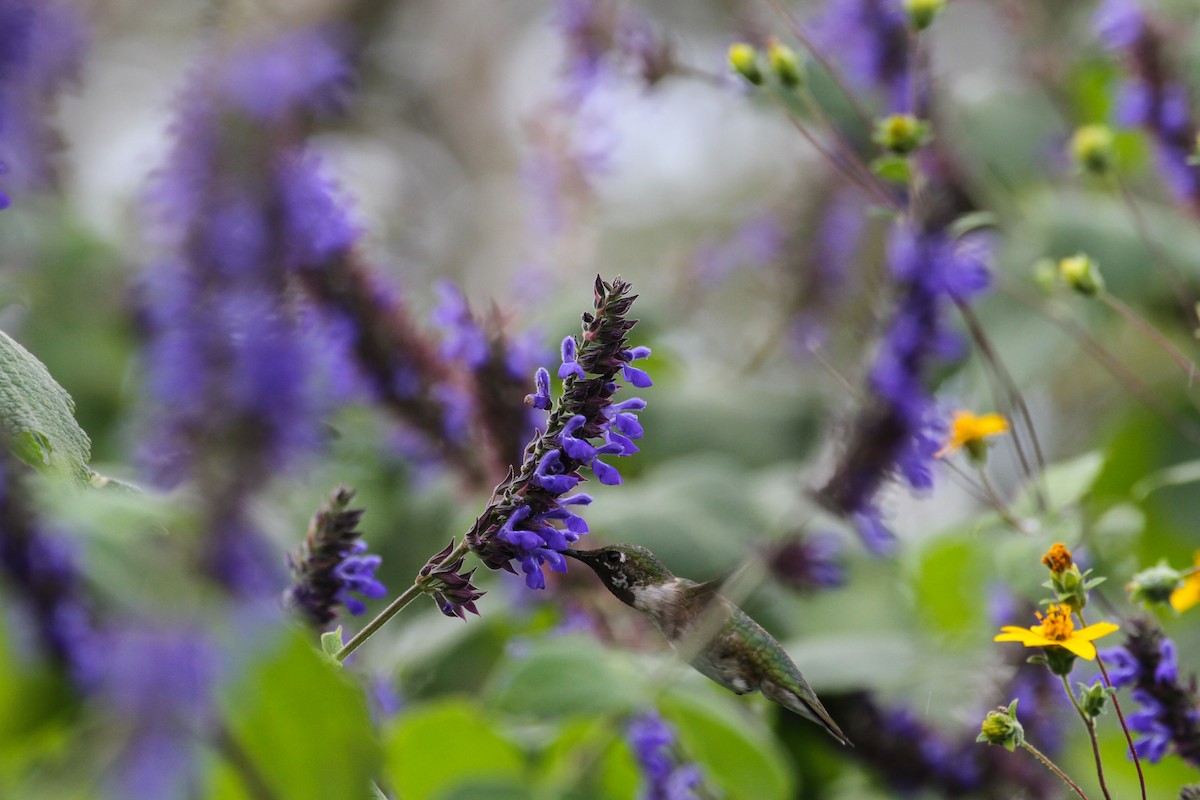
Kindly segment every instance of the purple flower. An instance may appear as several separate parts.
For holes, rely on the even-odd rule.
[[[626,739],[641,771],[643,779],[639,797],[643,800],[687,800],[700,797],[699,791],[703,784],[703,776],[697,764],[681,763],[677,750],[675,733],[665,720],[654,711],[649,711],[632,718],[626,728]]]
[[[39,521],[24,487],[23,471],[29,469],[9,456],[4,435],[0,431],[0,575],[11,588],[15,611],[28,619],[28,626],[48,660],[67,674],[78,688],[85,691],[93,688],[103,657],[98,634],[85,601],[83,586],[76,564],[76,557],[67,538],[46,529]]]
[[[1131,46],[1141,37],[1145,20],[1144,15],[1135,0],[1104,0],[1093,13],[1092,24],[1098,37],[1106,47],[1112,50],[1122,50]]]
[[[819,48],[833,58],[854,84],[862,88],[881,91],[887,98],[890,111],[911,111],[908,88],[910,79],[907,19],[899,0],[829,0],[823,14],[814,25],[813,40]]]
[[[49,125],[56,96],[78,71],[85,43],[83,21],[70,6],[51,0],[4,0],[0,5],[0,161],[0,210],[11,205],[11,193],[45,188],[52,183],[54,170],[51,159],[58,138]]]
[[[1145,15],[1133,0],[1105,0],[1093,17],[1094,28],[1105,45],[1122,56],[1130,75],[1121,85],[1116,105],[1116,118],[1122,124],[1138,125],[1146,130],[1154,141],[1159,170],[1171,194],[1194,213],[1200,213],[1200,175],[1194,165],[1188,163],[1195,146],[1194,133],[1196,129],[1186,83],[1176,76],[1166,49],[1166,37],[1158,23]]]
[[[200,631],[164,626],[157,628],[127,627],[107,643],[104,660],[105,672],[101,695],[110,707],[109,714],[124,723],[122,727],[130,732],[130,738],[124,743],[106,784],[112,796],[135,800],[185,796],[195,793],[201,785],[197,744],[211,734],[215,705],[213,691],[218,666],[212,644]]]
[[[168,487],[190,476],[205,484],[202,489],[232,506],[320,443],[320,416],[328,402],[317,367],[327,362],[287,287],[294,271],[316,268],[349,246],[356,233],[331,196],[299,134],[306,116],[330,105],[330,97],[338,93],[346,71],[328,66],[341,58],[321,35],[310,32],[280,38],[258,47],[207,60],[185,94],[175,126],[175,145],[148,198],[161,253],[144,278],[141,317],[146,334],[151,430],[142,452],[152,480]]]
[[[845,566],[841,559],[842,544],[834,534],[819,533],[812,535],[793,534],[769,549],[766,554],[766,562],[771,575],[788,588],[803,593],[838,587],[844,584],[846,579]]]
[[[1141,708],[1127,717],[1130,728],[1142,735],[1135,744],[1139,755],[1154,763],[1172,752],[1195,766],[1200,766],[1200,700],[1197,696],[1194,676],[1184,682],[1179,681],[1175,647],[1153,620],[1136,616],[1126,627],[1126,640],[1123,647],[1107,651],[1102,655],[1110,664],[1110,677],[1115,686],[1134,686],[1131,695]]]
[[[564,379],[573,374],[580,380],[586,380],[586,375],[577,360],[577,343],[574,336],[567,336],[561,343],[560,350],[562,362],[557,372],[559,379]]]
[[[586,495],[563,497],[583,480],[578,470],[587,467],[604,484],[621,483],[619,471],[597,458],[603,455],[627,455],[637,451],[631,440],[642,434],[634,413],[646,405],[640,399],[614,404],[612,397],[621,388],[615,379],[631,361],[649,354],[648,348],[629,347],[625,338],[636,322],[625,318],[633,302],[629,284],[618,279],[609,284],[597,277],[594,289],[594,313],[583,314],[582,348],[573,336],[563,340],[561,374],[574,376],[564,383],[563,394],[551,412],[547,429],[525,448],[526,456],[520,472],[512,475],[493,491],[496,499],[477,520],[467,540],[488,568],[514,571],[513,562],[519,563],[530,588],[545,588],[541,567],[547,563],[555,572],[567,570],[562,552],[588,530],[585,521],[566,507],[591,502]],[[551,404],[548,371],[537,371],[537,390],[531,401],[535,405]]]
[[[548,371],[544,368],[539,367],[536,372],[535,377],[535,384],[536,390],[534,394],[527,395],[526,402],[534,408],[544,410],[549,410],[553,401],[550,395],[550,379]]]
[[[986,262],[991,243],[975,234],[955,242],[940,230],[921,231],[900,223],[893,230],[888,243],[888,265],[899,289],[899,298],[870,373],[871,398],[855,422],[847,448],[832,477],[818,491],[818,499],[832,511],[853,520],[869,549],[881,553],[890,550],[890,536],[877,505],[877,496],[888,478],[897,473],[914,489],[927,491],[932,485],[932,467],[944,434],[944,422],[928,387],[934,366],[957,355],[957,338],[946,322],[944,311],[951,302],[965,302],[989,286]]]
[[[440,301],[433,314],[434,323],[446,333],[441,347],[443,356],[450,360],[459,361],[471,368],[477,368],[487,361],[489,348],[486,336],[474,318],[465,297],[459,288],[448,281],[440,281],[436,287]]]
[[[349,508],[355,491],[340,486],[313,516],[304,542],[298,552],[288,558],[295,584],[284,594],[286,603],[316,628],[322,629],[338,616],[334,606],[341,605],[355,615],[362,614],[366,607],[354,594],[373,599],[384,597],[388,590],[374,577],[381,560],[378,555],[365,555],[367,548],[357,528],[363,514],[362,510]]]

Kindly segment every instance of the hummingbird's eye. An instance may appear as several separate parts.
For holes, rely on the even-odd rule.
[[[612,551],[607,553],[605,557],[607,562],[611,564],[617,564],[623,561],[621,552],[616,551]]]

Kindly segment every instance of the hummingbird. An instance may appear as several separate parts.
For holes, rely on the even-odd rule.
[[[843,745],[852,744],[831,717],[785,650],[771,635],[732,602],[717,592],[719,581],[700,583],[675,576],[650,550],[634,544],[616,544],[588,551],[568,550],[564,553],[589,566],[616,598],[649,616],[675,649],[706,677],[740,695],[760,690],[765,697],[818,724]]]

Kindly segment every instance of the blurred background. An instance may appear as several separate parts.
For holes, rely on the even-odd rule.
[[[1200,266],[1196,212],[1163,182],[1153,132],[1120,122],[1119,97],[1134,68],[1097,33],[1097,4],[952,0],[918,41],[889,0],[813,2],[418,2],[98,0],[58,4],[75,23],[75,65],[42,106],[47,173],[16,188],[0,219],[0,327],[42,363],[72,397],[96,473],[143,488],[144,494],[80,489],[46,478],[29,488],[40,518],[69,542],[92,615],[105,630],[171,632],[160,664],[195,664],[186,631],[218,642],[204,676],[141,679],[155,658],[114,647],[101,656],[111,687],[93,694],[56,679],[30,638],[19,581],[2,581],[0,797],[365,797],[368,777],[390,798],[651,797],[807,798],[1068,797],[1067,790],[1027,754],[974,743],[984,713],[1017,697],[1028,737],[1098,797],[1089,740],[1055,683],[1016,645],[991,642],[1000,625],[1031,625],[1046,574],[1038,559],[1057,540],[1106,577],[1089,617],[1122,623],[1136,611],[1122,589],[1133,573],[1164,558],[1181,569],[1200,546],[1195,387],[1162,340],[1195,359],[1195,316],[1177,302],[1177,283],[1195,288]],[[317,25],[349,63],[338,113],[318,117],[303,138],[359,235],[355,249],[433,343],[450,341],[441,315],[449,281],[479,318],[523,347],[529,393],[536,365],[556,371],[561,338],[576,332],[596,275],[629,279],[638,295],[632,344],[651,346],[642,451],[622,464],[623,486],[593,486],[584,548],[627,541],[651,548],[676,574],[700,581],[735,574],[729,593],[783,644],[858,747],[844,750],[814,726],[757,697],[737,698],[674,660],[657,630],[576,564],[536,592],[508,573],[476,572],[481,618],[449,619],[421,597],[353,656],[341,675],[317,656],[317,635],[263,607],[247,615],[192,570],[211,497],[191,484],[159,490],[138,459],[156,417],[140,292],[162,258],[152,186],[163,176],[212,53]],[[997,360],[1020,391],[1047,470],[1030,470],[1008,436],[995,440],[987,466],[995,495],[1027,528],[1017,532],[987,501],[967,460],[936,467],[932,489],[916,492],[891,481],[876,502],[898,545],[882,558],[813,495],[845,455],[896,300],[888,259],[889,215],[804,137],[830,142],[822,117],[865,162],[872,157],[871,133],[820,59],[806,58],[806,86],[821,113],[744,82],[726,64],[730,44],[777,39],[805,54],[798,32],[819,47],[870,118],[901,110],[877,81],[888,46],[911,47],[928,93],[924,105],[959,208],[989,231],[992,289],[971,304],[994,361],[948,309],[958,348],[925,375],[939,410],[1016,413]],[[392,597],[486,506],[490,488],[413,444],[414,431],[371,400],[353,396],[323,418],[323,442],[298,465],[256,482],[249,513],[278,565],[301,545],[310,517],[339,483],[356,489],[363,533]],[[1109,288],[1158,334],[1098,302],[1040,289],[1033,265],[1085,251],[1099,264]],[[1074,129],[1114,123],[1119,180],[1081,176],[1067,150]],[[1172,74],[1194,76],[1197,37],[1190,4],[1163,2],[1145,9],[1163,21]],[[1112,713],[1100,718],[1100,740],[1112,797],[1139,796],[1122,733]],[[1170,755],[1145,769],[1149,797],[1167,798],[1198,778],[1195,765]],[[1186,673],[1200,651],[1195,613],[1159,616]],[[665,773],[629,726],[647,718],[666,725]],[[690,795],[651,792],[682,765],[697,765],[703,781]],[[348,634],[388,602],[371,599],[366,617],[339,616]],[[157,688],[131,699],[122,682]],[[1050,497],[1039,510],[1032,484]]]

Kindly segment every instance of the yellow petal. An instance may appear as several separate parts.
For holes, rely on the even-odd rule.
[[[1115,624],[1107,622],[1100,622],[1088,626],[1080,630],[1074,632],[1071,637],[1073,639],[1081,639],[1087,641],[1091,641],[1119,630],[1119,626]]]
[[[1090,641],[1082,640],[1077,637],[1073,637],[1065,641],[1054,643],[1080,657],[1090,661],[1095,659],[1097,652],[1095,647]]]
[[[1173,592],[1170,597],[1170,604],[1179,613],[1186,611],[1200,603],[1200,571],[1187,577],[1183,586]],[[1196,567],[1200,567],[1200,551],[1197,551],[1194,558]]]
[[[1001,633],[993,638],[995,642],[1020,642],[1027,647],[1046,646],[1056,644],[1051,640],[1030,630],[1012,626],[1004,626]]]

